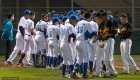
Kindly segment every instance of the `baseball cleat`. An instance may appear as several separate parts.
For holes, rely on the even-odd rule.
[[[93,75],[91,78],[93,78],[100,77],[100,76]]]
[[[129,74],[129,71],[123,71],[122,74]]]
[[[110,77],[111,78],[117,77],[117,74],[111,74]]]
[[[89,72],[89,74],[93,74],[93,72]]]
[[[7,65],[8,63],[9,65],[13,66],[13,63],[11,61],[7,61]]]
[[[139,72],[139,68],[137,71],[136,69],[133,73],[133,74],[137,74]]]
[[[67,78],[69,77],[65,75],[61,75],[62,78]]]
[[[82,77],[84,78],[82,79],[88,79],[90,77],[87,75]]]
[[[33,66],[33,64],[29,63],[27,64],[24,65],[26,66]]]

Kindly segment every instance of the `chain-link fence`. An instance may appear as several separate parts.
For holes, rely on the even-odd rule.
[[[15,15],[15,20],[13,22],[14,27],[16,30],[20,17],[22,17],[23,13],[24,10],[29,9],[35,12],[36,13],[36,17],[35,22],[40,19],[41,12],[42,13],[50,12],[54,10],[55,10],[56,13],[63,13],[64,11],[68,11],[72,9],[74,10],[79,9],[91,9],[91,8],[96,10],[103,9],[107,10],[111,10],[113,15],[116,15],[114,14],[115,12],[122,13],[127,13],[129,17],[129,21],[134,25],[134,28],[140,28],[140,22],[139,24],[140,18],[140,4],[139,0],[0,0],[0,29],[3,29],[3,22],[6,18],[6,14],[10,12],[14,13]]]

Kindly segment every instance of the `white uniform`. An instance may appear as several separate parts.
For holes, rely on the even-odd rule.
[[[19,28],[20,26],[24,27],[27,26],[27,20],[24,16],[22,17],[21,18],[18,24],[18,31],[16,35],[16,44],[12,53],[8,59],[7,60],[7,61],[11,61],[12,62],[17,55],[19,51],[23,51],[24,47],[24,40],[21,33],[20,32]]]
[[[59,35],[60,31],[59,27],[55,25],[52,25],[48,27],[47,31],[48,37],[48,42],[49,40],[48,44],[48,48],[49,46],[53,59],[54,57],[53,62],[53,67],[55,68],[56,67],[56,63],[58,55],[57,51],[58,47],[58,41],[57,36]]]
[[[40,51],[42,52],[40,53],[45,55],[46,51],[46,47],[45,43],[46,41],[45,40],[44,33],[45,29],[47,29],[48,28],[47,23],[41,20],[37,22],[36,27],[36,33],[35,40],[36,44],[37,52],[41,52]]]
[[[26,52],[31,49],[31,53],[34,54],[35,53],[34,50],[34,45],[32,36],[31,31],[33,28],[34,30],[34,22],[30,19],[28,19],[27,22],[27,26],[23,27],[25,31],[25,33],[24,40],[25,40],[23,53],[27,54],[25,55],[26,57],[24,58],[27,58],[23,60],[25,60],[25,63],[26,63],[28,64],[30,60],[30,53]],[[26,61],[27,60],[27,62]]]
[[[47,56],[52,56],[51,53],[50,49],[47,44],[47,48],[48,52]],[[48,26],[48,27],[52,25],[52,22],[47,22]],[[48,38],[46,38],[46,42],[48,43]]]
[[[130,37],[132,35],[130,34],[129,36],[123,35],[125,36],[121,36],[122,42],[121,40],[120,47],[121,55],[124,66],[123,69],[124,67],[124,71],[122,72],[127,73],[129,73],[129,66],[135,71],[133,72],[137,72],[138,69],[139,71],[139,69],[136,64],[134,60],[133,59],[130,54],[131,52],[132,41],[129,37]],[[124,35],[126,33],[127,35],[129,33],[132,33],[132,27],[130,23],[127,23],[124,25],[123,26],[121,29],[122,34],[124,31]]]
[[[69,38],[70,34],[74,33],[72,29],[73,26],[69,23],[68,23],[64,25],[61,25],[60,30],[60,48],[62,53],[63,59],[63,64],[68,65],[73,65],[72,54],[72,52],[70,46],[70,42],[71,38],[70,37]]]
[[[78,59],[76,63],[81,64],[83,62],[88,62],[88,54],[87,45],[87,41],[85,39],[85,33],[87,30],[90,34],[91,32],[92,34],[93,30],[91,27],[90,23],[84,20],[83,20],[79,22],[78,23],[76,27],[75,26],[76,34],[76,40],[77,38],[76,45],[76,49],[78,53],[77,55]]]

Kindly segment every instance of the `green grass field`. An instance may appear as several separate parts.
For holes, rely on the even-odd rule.
[[[10,67],[12,68],[0,68],[0,80],[2,80],[2,78],[3,77],[18,77],[19,79],[20,80],[74,80],[72,79],[67,79],[67,78],[65,79],[60,77],[61,75],[61,70],[54,70],[43,68],[14,68]],[[116,70],[118,73],[118,77],[114,78],[97,78],[87,79],[90,80],[140,80],[140,71],[139,73],[134,75],[132,69],[130,69],[130,74],[122,74],[120,73],[124,70],[121,68],[116,68]],[[134,59],[135,60],[140,60],[140,55],[132,55],[132,56]],[[116,55],[114,56],[115,60],[121,60],[121,56],[120,55]],[[4,60],[4,56],[0,56],[0,60]],[[19,55],[18,58],[17,56],[15,60],[18,60],[19,59]],[[9,79],[3,79],[4,80],[11,80]],[[93,75],[89,75],[90,77]],[[14,80],[16,80],[15,78]]]
[[[2,69],[1,67],[0,72],[0,76],[2,80],[2,77],[19,77],[19,80],[68,80],[60,77],[61,75],[61,71],[59,70],[54,70],[43,68],[4,68]],[[130,74],[121,74],[122,70],[121,68],[116,68],[116,69],[118,72],[118,77],[114,78],[101,78],[103,77],[99,78],[95,78],[89,79],[87,80],[110,80],[108,79],[115,80],[140,80],[140,71],[139,73],[134,75],[133,73],[132,75],[132,70],[130,70]],[[90,77],[93,75],[89,75]],[[68,79],[71,80],[73,79]]]

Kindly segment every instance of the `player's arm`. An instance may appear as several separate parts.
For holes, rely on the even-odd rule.
[[[32,35],[36,35],[36,33],[34,27],[34,23],[33,21],[30,25],[31,29],[31,33]]]
[[[57,36],[56,34],[57,41],[58,39],[59,41],[60,36],[59,38],[60,30],[58,26],[56,29]]]
[[[75,42],[76,38],[76,35],[74,30],[73,28],[72,30],[73,26],[69,26],[69,35],[70,33],[69,37],[72,37],[74,42]]]
[[[97,31],[94,30],[90,27],[93,26],[89,23],[85,25],[87,26],[86,27],[87,31],[85,32],[85,36],[89,38],[93,38],[92,37],[97,35]]]
[[[19,30],[22,36],[24,37],[24,33],[25,34],[23,26],[19,26]]]

